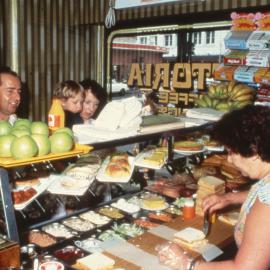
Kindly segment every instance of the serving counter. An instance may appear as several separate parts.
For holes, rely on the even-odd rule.
[[[139,236],[129,239],[127,244],[123,243],[121,247],[121,243],[116,247],[109,247],[107,251],[103,253],[115,260],[115,268],[121,268],[131,270],[138,270],[140,269],[153,270],[153,264],[150,268],[151,263],[156,265],[159,269],[167,269],[165,266],[159,265],[157,255],[156,247],[164,243],[169,240],[174,240],[170,233],[190,227],[196,228],[201,230],[203,221],[202,217],[198,216],[191,220],[185,222],[180,215],[172,221],[161,226],[161,230],[169,232],[166,238],[159,236],[155,233],[151,233],[151,230]],[[209,243],[217,246],[222,250],[229,246],[233,243],[233,227],[217,220],[211,227],[210,233],[207,237]],[[187,249],[188,252],[195,258],[201,258],[201,254]],[[75,264],[73,268],[80,270],[85,270],[85,269]],[[159,231],[156,227],[155,232]],[[130,257],[130,261],[126,259]],[[142,257],[137,257],[141,255]]]

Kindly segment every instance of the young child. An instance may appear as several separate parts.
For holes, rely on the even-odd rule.
[[[81,112],[84,98],[84,94],[83,87],[78,83],[72,80],[68,80],[63,82],[62,82],[55,88],[53,93],[53,97],[59,99],[61,102],[62,107],[65,112],[65,126],[68,127],[72,128],[73,123],[76,115],[77,113]]]

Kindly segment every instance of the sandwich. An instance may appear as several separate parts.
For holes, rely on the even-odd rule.
[[[194,249],[204,245],[208,242],[206,238],[205,240],[205,235],[203,232],[203,231],[190,227],[188,227],[174,234],[174,242],[184,247],[186,247],[190,249]]]
[[[92,254],[85,257],[81,258],[76,261],[76,268],[86,270],[108,270],[113,269],[115,262],[114,260],[103,254],[98,252],[96,252]]]
[[[225,185],[225,181],[221,179],[214,176],[204,176],[206,177],[201,177],[198,182],[199,187],[201,187],[205,189],[206,190],[212,191],[214,193],[218,192],[216,191],[224,190]]]
[[[237,211],[230,211],[230,212],[219,215],[218,219],[221,221],[233,226],[235,226],[237,224],[239,216],[239,212]]]

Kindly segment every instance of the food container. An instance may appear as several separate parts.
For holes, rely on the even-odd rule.
[[[182,211],[177,207],[173,205],[170,205],[165,211],[165,212],[175,215],[182,215]]]
[[[95,225],[90,222],[86,220],[84,220],[78,217],[76,217],[74,216],[64,220],[63,223],[65,225],[77,231],[81,232],[85,232],[91,230],[95,228]]]
[[[270,61],[270,50],[262,50],[258,51],[250,51],[247,55],[246,60],[246,64],[247,66],[264,67],[269,67]]]
[[[102,252],[101,243],[103,242],[93,237],[91,237],[83,240],[79,240],[75,241],[75,245],[80,248],[90,253],[98,252]]]
[[[112,227],[113,230],[118,233],[125,236],[130,237],[135,237],[140,235],[144,233],[144,229],[135,224],[124,223],[120,224],[115,223]]]
[[[34,244],[42,248],[48,247],[53,245],[56,244],[57,241],[56,240],[53,236],[49,235],[46,233],[39,230],[33,230],[29,232],[28,237],[28,242],[32,244]]]
[[[150,221],[148,217],[139,217],[139,218],[134,220],[134,224],[135,224],[143,228],[147,229],[151,229],[151,228],[159,226],[160,225],[154,222]]]
[[[252,83],[254,80],[254,75],[258,69],[257,67],[245,66],[238,66],[234,73],[234,80],[235,80],[246,83]]]
[[[246,63],[246,57],[248,52],[247,50],[241,51],[243,50],[234,50],[230,51],[227,51],[224,55],[224,64],[227,65],[245,65]]]
[[[270,35],[269,31],[256,31],[252,32],[247,42],[247,45],[248,49],[253,50],[268,50],[270,46]]]
[[[154,219],[162,222],[169,222],[173,220],[171,219],[173,219],[171,214],[165,212],[157,211],[155,212],[150,212],[148,215],[148,216],[150,219]]]
[[[238,50],[243,50],[248,49],[248,40],[251,35],[252,32],[250,31],[230,31],[226,36],[224,40],[225,46],[227,49]]]
[[[53,254],[56,258],[68,264],[72,264],[78,259],[85,256],[84,252],[80,249],[74,246],[67,246],[63,248],[55,251]]]
[[[97,226],[102,226],[108,224],[110,221],[111,223],[111,218],[108,217],[95,212],[96,211],[89,211],[84,213],[83,213],[79,215],[79,217],[92,223],[96,225]]]
[[[107,206],[101,208],[97,211],[101,214],[109,217],[115,219],[120,219],[124,218],[124,215],[117,209],[113,207]]]
[[[70,229],[62,224],[58,223],[53,223],[42,227],[42,230],[51,235],[57,238],[61,238],[68,239],[74,237],[78,233]]]
[[[115,240],[123,240],[123,241],[125,240],[124,236],[117,233],[113,230],[111,229],[107,229],[109,230],[106,230],[99,235],[98,239],[102,241]]]
[[[224,64],[222,64],[218,66],[214,72],[214,78],[218,80],[229,80],[229,81],[233,80],[233,75],[237,67],[238,66],[224,66]]]

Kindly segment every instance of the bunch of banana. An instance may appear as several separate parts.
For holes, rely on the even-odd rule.
[[[213,108],[222,111],[229,111],[233,109],[241,108],[249,104],[253,103],[256,91],[252,88],[245,84],[233,81],[226,83],[224,82],[216,84],[211,84],[209,87],[208,93],[200,96],[199,98],[195,100],[195,105],[199,107],[204,107]]]

